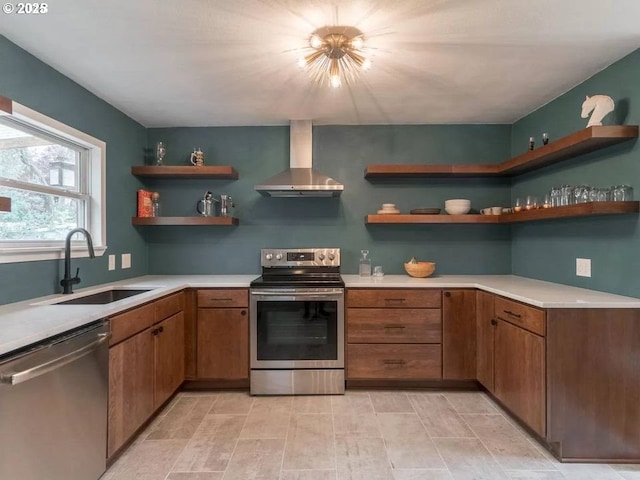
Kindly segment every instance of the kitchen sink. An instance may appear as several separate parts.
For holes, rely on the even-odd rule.
[[[144,293],[149,291],[152,289],[112,289],[68,300],[54,303],[57,305],[81,305],[102,304],[106,304]]]

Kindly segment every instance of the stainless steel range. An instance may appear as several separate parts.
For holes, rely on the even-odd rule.
[[[341,394],[345,391],[344,370],[344,283],[340,275],[340,249],[262,249],[261,254],[262,276],[251,283],[250,325],[251,383],[251,395],[318,394]]]

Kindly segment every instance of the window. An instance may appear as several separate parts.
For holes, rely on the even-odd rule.
[[[0,263],[61,258],[63,254],[64,240],[69,230],[79,227],[87,229],[92,235],[97,254],[101,256],[105,252],[104,169],[105,143],[16,103],[11,102],[11,114],[0,115],[0,197],[11,197],[11,212],[0,214]],[[74,248],[74,256],[87,256],[86,243],[79,240]]]

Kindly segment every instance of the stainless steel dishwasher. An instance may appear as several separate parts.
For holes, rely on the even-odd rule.
[[[107,321],[100,321],[64,334],[0,360],[0,479],[31,480],[97,480],[106,468],[108,380],[108,339],[110,335]]]

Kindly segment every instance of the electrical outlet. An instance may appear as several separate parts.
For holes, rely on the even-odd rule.
[[[114,255],[109,255],[108,258],[108,270],[111,271],[116,269],[116,256]]]
[[[576,258],[576,275],[584,277],[591,277],[591,259]]]
[[[127,269],[131,267],[131,253],[121,254],[121,268],[123,269]]]

